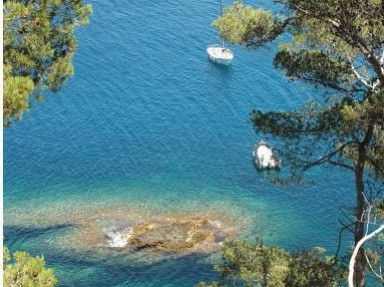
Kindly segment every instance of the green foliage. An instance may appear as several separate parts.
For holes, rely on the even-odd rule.
[[[43,256],[32,257],[26,252],[17,251],[11,256],[7,248],[5,246],[4,250],[3,263],[3,287],[12,287],[16,286],[25,287],[52,287],[56,285],[57,281],[56,277],[54,275],[53,270],[45,267],[45,261]]]
[[[347,135],[352,135],[362,141],[361,132],[367,130],[371,127],[372,131],[371,142],[366,148],[365,160],[367,168],[378,178],[382,180],[384,177],[384,88],[378,93],[373,93],[359,103],[353,102],[349,104],[344,104],[341,108],[341,113],[343,125],[342,132]],[[356,165],[358,161],[358,156],[357,152],[358,146],[355,144],[351,144],[345,151],[345,155]]]
[[[92,6],[83,4],[81,0],[74,1],[56,0],[46,0],[30,1],[12,0],[4,2],[4,11],[3,31],[4,44],[3,48],[4,54],[4,96],[3,100],[4,106],[4,124],[9,125],[15,117],[20,119],[22,115],[30,106],[30,94],[41,95],[38,90],[47,89],[58,91],[64,82],[73,74],[72,57],[77,45],[74,33],[74,28],[87,24]]]
[[[383,122],[384,50],[384,6],[381,1],[345,0],[313,1],[295,0],[283,0],[278,2],[285,7],[285,21],[279,16],[273,16],[272,12],[245,6],[239,0],[226,9],[224,15],[212,23],[227,41],[251,47],[256,47],[274,39],[285,31],[289,31],[292,35],[290,43],[282,43],[274,61],[275,67],[281,69],[289,79],[303,81],[322,88],[326,95],[333,94],[333,100],[326,105],[310,102],[295,111],[276,111],[266,112],[259,110],[253,111],[252,117],[257,133],[268,134],[284,142],[283,161],[290,163],[292,173],[296,175],[317,164],[328,163],[354,170],[359,162],[370,169],[375,176],[383,177],[383,160],[384,126]],[[364,156],[358,153],[359,147],[364,149]],[[302,152],[297,156],[297,149]]]
[[[322,256],[323,251],[318,248],[308,251],[304,251],[297,253],[290,253],[276,246],[265,246],[262,241],[258,240],[254,243],[249,243],[245,241],[238,241],[228,242],[224,245],[222,253],[222,263],[215,268],[221,275],[223,279],[219,282],[212,282],[210,283],[200,282],[198,286],[203,287],[242,286],[271,287],[311,287],[315,286],[330,287],[336,286],[336,282],[340,273],[335,264],[334,260],[326,258]]]
[[[275,246],[267,247],[263,245],[262,241],[258,240],[255,244],[251,244],[244,241],[227,242],[223,250],[223,265],[216,267],[223,277],[227,278],[232,282],[239,281],[244,282],[244,286],[252,286],[256,283],[262,286],[269,287],[276,287],[283,286],[284,277],[285,277],[288,270],[288,253],[281,249]]]
[[[35,89],[35,85],[31,79],[27,77],[18,77],[9,76],[4,82],[4,98],[3,102],[4,124],[9,124],[9,119],[12,117],[21,117],[22,113],[29,107],[29,96],[31,92]]]
[[[283,48],[276,56],[274,60],[274,66],[284,71],[287,77],[294,79],[299,79],[304,80],[313,84],[320,84],[326,87],[332,87],[337,89],[341,89],[343,84],[347,84],[350,83],[351,72],[349,64],[330,58],[327,54],[319,50],[302,50],[297,52],[293,52]]]
[[[277,37],[281,33],[284,23],[279,17],[274,18],[271,12],[260,9],[254,9],[250,6],[244,6],[240,1],[236,1],[233,6],[226,8],[224,16],[219,18],[213,22],[213,26],[219,30],[221,37],[230,42],[238,44],[247,43],[251,43],[259,45],[270,39]]]
[[[274,60],[275,67],[282,70],[289,79],[302,81],[321,88],[326,100],[318,104],[310,102],[295,111],[274,111],[266,112],[259,109],[252,112],[252,119],[256,132],[266,136],[271,136],[281,144],[279,151],[285,167],[289,166],[291,176],[288,180],[301,178],[303,172],[312,167],[324,164],[341,167],[351,171],[355,177],[356,207],[354,217],[349,220],[355,225],[354,236],[355,244],[364,236],[366,213],[366,198],[370,198],[373,203],[382,201],[383,193],[373,192],[371,197],[366,192],[368,178],[382,184],[384,177],[384,8],[382,0],[334,0],[318,1],[296,0],[281,0],[277,1],[283,9],[284,19],[269,12],[243,5],[238,0],[226,10],[225,14],[213,23],[225,40],[251,48],[254,48],[271,41],[284,32],[290,32],[290,42],[281,44]],[[362,248],[358,254],[355,269],[355,281],[358,286],[363,286],[367,264]],[[371,215],[380,209],[373,209]],[[280,179],[275,182],[287,182]]]
[[[281,16],[273,16],[272,12],[245,6],[239,0],[226,9],[224,15],[212,23],[227,41],[239,44],[243,44],[248,47],[257,47],[261,44],[274,40],[277,36],[288,30],[293,36],[291,42],[281,45],[281,52],[276,55],[275,62],[276,66],[284,71],[288,76],[303,80],[308,80],[312,83],[321,83],[330,88],[339,88],[338,83],[344,83],[361,82],[351,71],[351,64],[355,62],[366,69],[359,69],[372,83],[378,78],[381,82],[380,86],[384,85],[384,73],[380,66],[380,57],[383,50],[384,36],[384,6],[379,1],[343,0],[313,1],[298,0],[283,0],[279,3],[286,7],[284,21]]]
[[[313,286],[332,287],[337,286],[336,282],[340,275],[340,270],[337,270],[335,265],[332,259],[322,258],[319,250],[315,249],[311,251],[303,251],[299,253],[292,255],[290,259],[289,266],[289,272],[286,277],[284,282],[286,287],[306,287]]]

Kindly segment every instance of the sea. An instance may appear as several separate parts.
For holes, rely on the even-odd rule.
[[[309,171],[303,184],[278,185],[270,182],[268,173],[255,170],[252,157],[253,146],[264,137],[257,134],[250,120],[250,113],[255,109],[266,111],[294,110],[311,98],[321,98],[321,92],[303,83],[289,80],[273,64],[273,58],[278,50],[278,44],[289,39],[289,34],[253,51],[233,44],[234,60],[229,67],[220,66],[209,61],[206,52],[207,45],[219,43],[217,32],[210,24],[220,13],[220,2],[215,0],[163,1],[148,0],[110,1],[94,0],[90,24],[77,30],[78,47],[73,62],[75,70],[74,76],[56,93],[46,92],[43,103],[35,103],[19,122],[4,130],[4,243],[11,251],[24,250],[35,256],[44,255],[48,267],[53,268],[61,286],[81,286],[106,287],[193,286],[200,281],[209,281],[219,278],[212,265],[220,263],[220,252],[187,254],[182,256],[147,252],[125,252],[119,249],[90,246],[77,233],[90,220],[106,217],[113,219],[115,212],[141,218],[210,216],[232,226],[239,239],[251,241],[261,237],[267,245],[276,245],[291,251],[323,246],[331,256],[337,250],[342,210],[354,205],[353,176],[344,170],[321,167]],[[278,10],[271,1],[260,0],[248,3],[267,9]],[[346,247],[351,238],[346,235],[343,239]],[[224,0],[224,6],[230,5],[231,1]]]

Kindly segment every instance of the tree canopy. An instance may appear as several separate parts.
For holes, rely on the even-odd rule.
[[[369,152],[368,163],[378,175],[384,173],[379,159],[382,154],[384,112],[382,108],[384,95],[383,89],[384,83],[384,5],[381,0],[371,1],[328,0],[324,1],[283,0],[278,2],[285,8],[282,15],[275,15],[270,11],[244,6],[239,0],[227,9],[224,15],[212,23],[227,41],[244,45],[249,48],[255,48],[273,40],[287,30],[292,40],[288,43],[279,43],[279,50],[274,59],[275,67],[281,69],[289,79],[302,81],[324,88],[323,91],[334,96],[332,104],[324,106],[313,102],[294,111],[264,112],[256,109],[251,116],[257,132],[283,138],[297,139],[295,145],[305,142],[301,139],[312,137],[317,145],[305,154],[312,156],[300,161],[301,167],[305,167],[320,155],[312,151],[316,150],[328,155],[326,159],[337,157],[336,161],[323,161],[329,163],[345,165],[340,159],[341,153],[332,153],[337,148],[348,152],[348,160],[356,157],[356,140],[363,142],[362,130],[368,131],[369,127],[375,130],[367,140]],[[327,142],[332,138],[333,144],[328,154],[321,146],[330,146],[323,143],[324,137]]]
[[[276,246],[265,246],[262,241],[258,239],[253,243],[249,243],[245,241],[236,241],[226,242],[223,248],[222,255],[222,262],[214,268],[221,274],[221,280],[208,283],[204,282],[199,283],[199,287],[247,286],[268,287],[311,287],[315,286],[330,287],[335,287],[338,280],[344,275],[334,263],[333,258],[328,258],[323,255],[324,250],[320,248],[316,248],[312,250],[295,253],[290,253]]]
[[[351,171],[355,176],[356,202],[355,210],[344,227],[353,231],[355,244],[363,237],[369,217],[379,209],[372,210],[366,208],[382,202],[382,197],[377,197],[378,193],[367,186],[369,175],[376,182],[382,182],[384,171],[383,166],[384,142],[384,3],[380,0],[327,0],[317,1],[295,0],[279,0],[274,2],[282,8],[279,14],[245,5],[239,0],[226,9],[224,15],[212,23],[227,41],[253,49],[273,41],[279,45],[279,50],[273,59],[275,67],[279,69],[291,80],[301,81],[313,85],[327,97],[325,101],[310,101],[296,110],[271,111],[265,112],[262,108],[253,111],[251,119],[258,134],[267,135],[281,142],[281,152],[285,166],[290,166],[292,178],[299,178],[309,168],[323,164],[341,167]],[[355,277],[356,286],[365,286],[365,273],[367,266],[363,247],[357,257]],[[284,32],[289,42],[275,41]]]
[[[45,267],[45,262],[44,257],[40,256],[34,257],[30,256],[27,252],[17,251],[11,255],[6,246],[3,251],[3,287],[12,287],[16,286],[25,287],[51,287],[56,286],[57,280],[52,269]]]
[[[41,90],[48,89],[55,92],[59,90],[62,85],[73,73],[72,59],[77,45],[74,29],[88,23],[91,7],[90,3],[86,5],[80,0],[73,1],[57,0],[9,0],[4,2],[3,15],[3,46],[4,56],[3,60],[4,86],[3,108],[4,112],[4,126],[10,125],[14,118],[20,119],[22,115],[30,106],[30,100],[31,94],[41,101]]]

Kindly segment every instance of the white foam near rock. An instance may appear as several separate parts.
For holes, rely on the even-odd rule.
[[[120,248],[124,247],[128,244],[128,240],[130,235],[130,232],[128,231],[124,232],[120,231],[116,231],[112,229],[103,229],[102,231],[104,235],[107,239],[108,246],[112,248]]]

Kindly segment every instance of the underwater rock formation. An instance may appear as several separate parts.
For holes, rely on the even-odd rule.
[[[148,248],[168,252],[175,252],[182,251],[194,248],[199,244],[211,242],[215,241],[215,235],[219,230],[207,220],[199,219],[191,219],[193,220],[181,221],[175,221],[170,223],[166,223],[153,225],[146,223],[140,225],[133,229],[132,234],[129,240],[129,244],[136,249],[144,249]]]
[[[125,248],[133,250],[141,250],[145,249],[149,250],[175,253],[184,251],[188,252],[201,251],[204,249],[211,249],[214,245],[216,246],[225,240],[229,236],[219,228],[223,225],[219,220],[211,221],[200,218],[195,218],[191,219],[170,219],[163,221],[155,221],[151,222],[147,221],[138,223],[130,228],[119,229],[115,227],[101,229],[108,247],[115,248]]]
[[[247,222],[241,217],[228,213],[226,209],[217,210],[213,209],[203,212],[148,212],[130,207],[116,208],[107,207],[94,210],[77,212],[71,217],[61,218],[71,225],[55,239],[54,245],[61,249],[70,249],[74,252],[89,252],[95,256],[101,256],[116,255],[125,253],[133,256],[143,254],[148,254],[142,258],[161,258],[165,256],[184,256],[194,253],[210,253],[218,251],[224,241],[234,239],[246,230]]]

